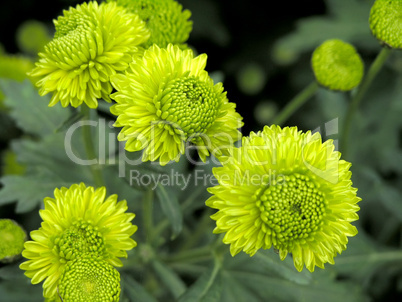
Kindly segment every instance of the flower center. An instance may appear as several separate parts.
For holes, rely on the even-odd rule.
[[[75,13],[70,13],[68,16],[64,17],[59,17],[55,25],[56,30],[54,38],[59,38],[65,36],[70,33],[74,31],[79,27],[85,25],[90,26],[90,19],[87,15],[80,13],[76,10]]]
[[[283,177],[279,177],[264,190],[258,190],[256,196],[256,204],[260,211],[260,216],[262,220],[268,228],[266,232],[272,234],[274,246],[278,248],[290,246],[295,241],[306,239],[319,229],[325,210],[324,195],[318,190],[316,185],[307,176],[296,173]]]
[[[91,223],[80,220],[79,221],[75,221],[71,227],[67,229],[59,236],[54,240],[55,246],[55,252],[61,257],[66,260],[71,260],[80,257],[84,254],[90,253],[99,256],[103,256],[105,252],[104,240],[102,234],[99,232],[97,227],[93,227]]]
[[[220,98],[216,94],[212,86],[199,80],[195,77],[184,77],[173,80],[167,84],[166,88],[164,89],[160,98],[160,105],[161,110],[158,110],[157,115],[174,126],[185,132],[187,137],[193,134],[205,132],[215,121],[220,104]]]
[[[59,293],[64,302],[72,301],[77,302],[83,301],[87,302],[94,301],[100,302],[105,301],[118,301],[120,290],[120,277],[118,272],[110,264],[103,260],[94,259],[90,256],[85,256],[68,263],[60,280],[59,287]]]

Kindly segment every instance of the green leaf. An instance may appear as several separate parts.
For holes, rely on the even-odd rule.
[[[15,81],[2,79],[0,82],[0,87],[5,96],[4,104],[11,109],[10,114],[16,122],[19,127],[27,133],[42,136],[53,134],[60,125],[61,121],[65,121],[70,115],[70,110],[66,108],[62,108],[60,103],[53,107],[48,107],[49,100],[48,96],[43,97],[39,96],[38,92],[28,80],[21,83]]]
[[[136,281],[130,276],[126,274],[122,274],[122,290],[125,296],[129,297],[129,301],[148,302],[157,302],[157,300],[143,288],[143,286]]]
[[[365,297],[361,293],[358,287],[348,283],[336,282],[334,280],[328,279],[325,272],[315,272],[317,277],[314,283],[307,285],[296,284],[287,280],[267,276],[263,274],[239,271],[231,271],[238,281],[260,297],[261,301],[273,300],[274,301],[290,301],[294,302],[303,301],[316,301],[337,302],[341,301],[346,302],[354,302],[365,301]]]
[[[55,131],[56,132],[63,132],[67,130],[73,125],[82,119],[84,116],[81,112],[77,111],[75,111],[72,115],[65,120]]]
[[[377,187],[377,195],[384,206],[389,212],[391,214],[395,216],[401,223],[402,221],[402,192],[396,188],[386,184],[384,184]]]
[[[259,302],[262,300],[256,294],[245,287],[231,274],[229,272],[223,271],[222,274],[222,283],[223,285],[221,301],[219,302],[245,302],[243,301],[252,302]]]
[[[167,288],[172,294],[175,299],[176,299],[183,294],[186,290],[186,286],[185,284],[175,272],[165,265],[159,261],[155,260],[153,260],[151,264],[154,271],[161,281]]]
[[[11,203],[17,201],[16,213],[22,213],[29,212],[35,208],[40,204],[44,197],[49,196],[53,196],[54,189],[58,187],[71,185],[71,183],[67,183],[56,175],[53,174],[49,171],[43,170],[39,170],[33,175],[25,175],[21,176],[11,175],[2,177],[0,180],[4,187],[0,191],[0,205]]]
[[[201,275],[201,276],[180,298],[177,302],[220,302],[221,295],[222,289],[222,282],[220,264],[216,259],[214,264],[211,268]]]
[[[183,218],[181,208],[178,201],[177,196],[172,191],[171,193],[170,187],[165,187],[160,184],[157,184],[156,189],[156,194],[160,203],[163,212],[169,221],[171,225],[172,230],[172,234],[171,238],[172,240],[178,236],[182,230],[183,226]]]
[[[281,261],[278,256],[271,251],[263,250],[259,250],[253,258],[255,265],[265,270],[265,269],[271,272],[275,272],[276,274],[284,279],[291,281],[298,284],[306,285],[312,283],[312,278],[311,274],[305,271],[299,273],[295,268],[291,257],[286,257],[285,261]]]
[[[74,159],[85,159],[84,151],[82,147],[80,136],[74,137],[71,143],[66,151],[65,139],[63,133],[57,133],[45,137],[39,141],[35,141],[28,139],[17,140],[12,143],[12,150],[16,153],[18,162],[26,165],[28,171],[40,169],[41,170],[47,170],[56,175],[60,179],[70,183],[79,182],[92,182],[89,166],[80,165],[74,163]]]
[[[0,268],[0,279],[16,282],[25,281],[23,282],[27,281],[27,279],[23,272],[19,267],[19,263],[15,264],[10,264]]]
[[[7,302],[19,302],[23,301],[36,302],[43,302],[44,300],[42,292],[43,292],[42,284],[32,285],[27,279],[26,282],[4,281],[0,282],[0,300]]]

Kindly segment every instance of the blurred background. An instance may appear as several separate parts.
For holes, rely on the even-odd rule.
[[[310,64],[311,52],[327,39],[339,38],[353,44],[361,55],[367,70],[382,47],[371,34],[368,23],[368,16],[374,0],[317,0],[268,2],[264,5],[253,1],[237,0],[180,0],[181,5],[192,12],[193,28],[188,44],[198,53],[208,53],[207,69],[215,81],[222,81],[230,101],[237,104],[238,111],[244,118],[243,134],[248,135],[250,131],[258,131],[265,125],[271,125],[273,118],[296,94],[314,80]],[[337,280],[351,282],[356,290],[368,301],[402,301],[402,118],[402,56],[400,52],[394,51],[364,99],[353,123],[347,160],[352,162],[353,182],[363,200],[360,204],[359,235],[351,239],[349,247],[342,256],[338,256],[332,273]],[[0,2],[0,76],[21,81],[25,78],[21,70],[29,70],[36,59],[37,53],[53,35],[53,20],[65,9],[83,1],[54,0],[50,4],[40,1],[16,0]],[[319,130],[324,138],[338,140],[338,135],[352,93],[336,93],[320,88],[314,97],[286,121],[286,126],[297,126],[302,130]],[[18,173],[20,168],[9,150],[10,142],[24,134],[8,117],[7,109],[1,106],[0,146],[2,154],[2,174]],[[37,213],[14,214],[14,204],[0,205],[0,217],[14,218],[30,230],[39,223]]]

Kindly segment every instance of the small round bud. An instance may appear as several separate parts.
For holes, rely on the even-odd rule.
[[[8,219],[0,219],[0,262],[11,262],[18,257],[21,253],[24,247],[24,243],[26,239],[26,233],[17,223],[12,220]]]
[[[34,20],[27,20],[18,27],[16,37],[17,43],[20,49],[25,52],[36,55],[39,52],[43,51],[44,45],[50,42],[51,38],[47,28],[45,24],[41,22]]]
[[[386,45],[392,48],[398,49],[402,49],[402,1],[398,0],[376,0],[370,11],[370,16],[369,20],[370,28],[372,33],[381,43]]]
[[[359,85],[364,75],[364,63],[354,47],[350,44],[336,39],[331,40],[327,40],[314,50],[312,57],[312,68],[318,83],[328,89],[340,91],[348,91]]]

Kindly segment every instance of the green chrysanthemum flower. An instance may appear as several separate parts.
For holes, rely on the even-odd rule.
[[[125,200],[117,202],[117,195],[112,195],[105,199],[106,193],[105,187],[97,188],[87,187],[82,183],[73,185],[69,188],[55,189],[55,198],[45,198],[44,202],[45,208],[39,212],[43,220],[40,230],[32,231],[30,235],[33,240],[25,243],[25,249],[21,255],[30,260],[21,264],[20,268],[26,270],[25,275],[32,279],[31,283],[36,284],[46,279],[43,285],[45,298],[51,298],[55,296],[58,282],[67,262],[79,258],[88,253],[95,257],[102,259],[115,266],[122,266],[119,257],[127,257],[126,251],[136,247],[136,242],[130,238],[138,228],[130,222],[136,216],[131,213],[126,213],[127,205]]]
[[[317,82],[321,85],[332,90],[348,91],[359,85],[364,75],[364,63],[354,47],[350,44],[336,39],[331,40],[327,40],[314,50],[312,57],[312,66]]]
[[[315,265],[324,269],[324,263],[334,263],[334,256],[346,249],[347,237],[357,235],[357,230],[350,222],[357,220],[358,203],[361,199],[356,196],[357,189],[352,187],[350,168],[351,164],[340,159],[340,153],[335,151],[332,139],[322,143],[320,134],[303,133],[295,127],[282,129],[274,125],[256,133],[251,132],[250,137],[243,137],[242,148],[231,148],[229,157],[221,157],[223,167],[214,168],[213,172],[220,184],[208,190],[214,195],[205,203],[210,207],[219,210],[211,217],[217,222],[213,233],[226,233],[222,242],[230,245],[230,251],[233,256],[242,250],[252,256],[260,249],[268,249],[272,246],[279,251],[280,258],[284,260],[288,253],[292,254],[295,267],[300,271],[306,266],[308,270],[314,271]]]
[[[398,0],[376,0],[374,4],[371,9],[370,14],[369,22],[372,33],[377,39],[388,46],[392,48],[398,49],[402,49],[402,1]]]
[[[120,274],[114,267],[104,260],[97,260],[90,256],[84,257],[73,260],[68,263],[61,277],[59,286],[58,288],[60,296],[63,302],[106,302],[119,301],[120,289]]]
[[[146,41],[149,37],[149,32],[145,27],[145,23],[136,15],[129,13],[123,8],[118,6],[114,3],[103,3],[99,5],[95,2],[88,2],[66,11],[55,22],[56,32],[53,40],[45,46],[45,52],[38,54],[41,58],[30,75],[41,78],[37,83],[40,95],[44,95],[50,92],[53,93],[49,106],[53,106],[60,101],[63,107],[67,107],[70,103],[73,107],[77,107],[84,102],[91,108],[97,108],[97,99],[102,98],[110,102],[109,95],[112,90],[110,82],[110,76],[125,70],[132,60],[132,56],[139,51],[138,46]]]
[[[24,230],[16,223],[12,220],[8,219],[0,219],[0,262],[8,262],[12,261],[21,254],[24,247],[24,243],[26,239],[26,234]]]
[[[191,16],[191,12],[188,10],[183,10],[182,6],[176,0],[117,0],[118,5],[121,5],[131,12],[139,15],[140,18],[144,21],[151,34],[150,39],[145,44],[145,49],[155,44],[164,49],[169,44],[177,45],[183,49],[187,47],[186,41],[187,41],[192,30],[192,21],[188,20]]]
[[[224,148],[230,146],[242,136],[237,129],[242,126],[241,117],[235,110],[235,104],[228,102],[221,82],[215,85],[205,70],[207,56],[204,54],[194,58],[191,50],[181,50],[176,46],[170,44],[167,49],[162,49],[155,45],[145,51],[144,56],[134,61],[124,75],[120,74],[111,78],[111,82],[118,92],[110,96],[118,103],[111,107],[111,112],[118,116],[115,125],[123,128],[118,137],[120,141],[127,140],[126,151],[138,151],[144,149],[143,160],[159,161],[163,165],[172,160],[179,160],[180,154],[184,154],[187,143],[195,145],[202,160],[211,153],[219,156]]]

